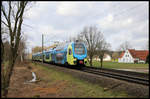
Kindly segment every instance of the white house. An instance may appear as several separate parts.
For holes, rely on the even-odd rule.
[[[119,63],[145,63],[146,61],[146,57],[148,56],[149,52],[148,50],[141,50],[130,49],[126,50],[126,51],[121,53],[120,58],[118,60]]]

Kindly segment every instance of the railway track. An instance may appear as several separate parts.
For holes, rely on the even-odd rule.
[[[98,75],[109,77],[121,80],[124,80],[130,82],[141,84],[149,86],[149,81],[148,76],[149,78],[148,74],[139,73],[128,71],[117,70],[109,69],[108,69],[92,68],[94,67],[90,68],[91,67],[85,67],[81,69],[83,70],[82,71]],[[146,77],[144,77],[145,74]]]
[[[91,67],[81,67],[83,68],[78,69],[80,68],[72,68],[78,70],[85,72],[87,72],[93,74],[104,76],[113,78],[126,81],[130,82],[144,85],[149,86],[149,75],[147,74],[134,72],[128,71],[119,70],[111,69],[101,68],[103,69]],[[38,62],[38,63],[48,65],[47,63],[42,63]],[[65,67],[66,69],[66,66],[62,66],[60,67]]]

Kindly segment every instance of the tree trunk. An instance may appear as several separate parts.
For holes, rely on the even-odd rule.
[[[21,62],[23,62],[22,52],[21,55]]]
[[[92,57],[90,57],[90,66],[92,66]]]
[[[100,58],[101,62],[101,69],[103,65],[103,58]]]
[[[9,61],[9,65],[7,69],[5,70],[7,70],[6,73],[4,83],[4,88],[3,92],[4,90],[3,96],[6,97],[7,97],[9,85],[10,85],[10,79],[13,72],[13,68],[15,63],[15,59],[11,57],[14,57],[12,54]]]
[[[17,2],[16,7],[17,7],[16,11],[17,9],[16,13],[14,12],[15,8],[15,6],[12,7],[12,2],[9,1],[8,4],[8,8],[7,5],[5,6],[3,5],[5,5],[3,2],[2,5],[1,10],[6,21],[8,22],[4,23],[6,22],[3,23],[8,27],[9,31],[10,40],[11,48],[9,60],[9,65],[6,70],[6,73],[4,83],[3,92],[4,90],[3,96],[6,97],[7,97],[9,85],[10,83],[10,79],[13,72],[13,70],[16,58],[18,55],[17,53],[20,40],[21,33],[21,29],[23,20],[23,16],[24,10],[28,2],[29,1],[23,1]],[[12,21],[13,23],[11,15],[14,14],[15,18],[14,20],[14,24],[13,25]],[[7,7],[7,11],[5,11],[5,7]]]
[[[3,58],[4,54],[4,46],[2,40],[2,36],[1,39],[1,63],[3,63],[4,57]]]

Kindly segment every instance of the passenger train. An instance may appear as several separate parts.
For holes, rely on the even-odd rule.
[[[43,54],[43,61],[49,63],[59,64],[68,65],[80,65],[84,66],[87,62],[87,49],[84,43],[76,41],[76,42],[67,43],[59,45],[56,47],[48,51],[44,51]],[[42,52],[39,52],[32,55],[32,60],[35,61],[42,61]]]

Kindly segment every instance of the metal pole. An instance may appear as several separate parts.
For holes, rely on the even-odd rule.
[[[28,60],[30,60],[30,56],[29,49],[28,50]],[[32,57],[31,58],[32,60]]]
[[[44,59],[43,58],[43,45],[44,37],[42,33],[42,64]]]

